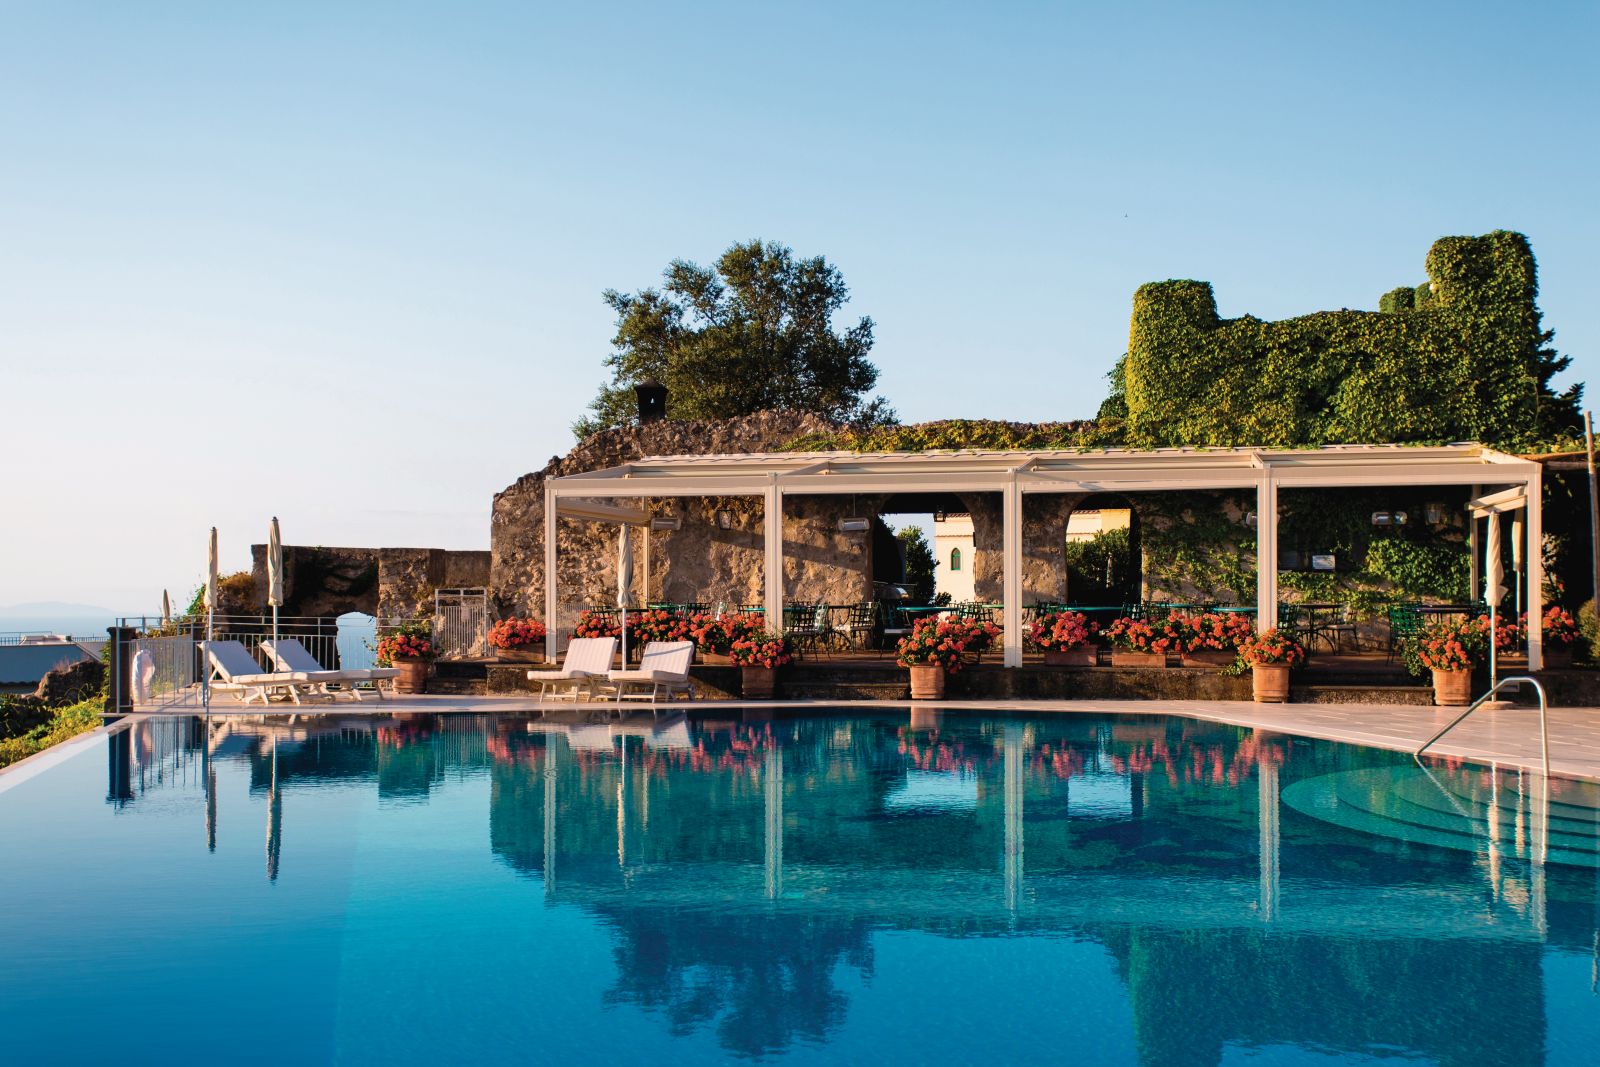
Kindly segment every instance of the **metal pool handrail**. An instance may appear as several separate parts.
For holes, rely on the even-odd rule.
[[[1547,700],[1544,688],[1538,680],[1530,676],[1515,676],[1501,679],[1482,696],[1477,699],[1460,715],[1426,741],[1415,751],[1414,756],[1419,761],[1425,750],[1454,728],[1501,690],[1509,686],[1519,686],[1524,683],[1531,684],[1537,692],[1539,700],[1542,757],[1544,774],[1547,781],[1550,775],[1550,766],[1547,715]]]

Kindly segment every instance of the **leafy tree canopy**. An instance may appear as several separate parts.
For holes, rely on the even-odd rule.
[[[801,260],[782,244],[757,240],[732,245],[710,268],[676,259],[664,271],[662,287],[627,293],[607,289],[603,299],[617,313],[617,327],[606,363],[613,375],[573,429],[580,439],[598,430],[630,424],[637,414],[633,385],[652,379],[669,388],[667,415],[682,419],[723,419],[765,410],[811,411],[841,422],[879,425],[893,420],[893,412],[882,398],[867,396],[878,380],[878,369],[867,357],[873,343],[873,321],[865,316],[842,332],[834,329],[833,317],[850,296],[840,271],[820,256]]]
[[[921,526],[911,525],[899,529],[896,533],[903,555],[905,584],[910,588],[915,603],[928,603],[932,599],[935,583],[935,571],[936,563],[932,549]]]

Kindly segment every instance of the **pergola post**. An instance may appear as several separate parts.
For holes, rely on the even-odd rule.
[[[1015,470],[1003,490],[1002,556],[1003,572],[1002,588],[1003,610],[1003,665],[1007,667],[1021,667],[1023,649],[1021,589],[1022,541],[1022,496]]]
[[[555,486],[547,480],[545,488],[544,569],[545,587],[545,621],[547,626],[546,659],[552,659],[566,649],[565,631],[557,628],[558,595],[557,590],[557,518],[558,496]]]
[[[1543,566],[1542,557],[1542,467],[1536,466],[1527,478],[1525,491],[1526,497],[1526,592],[1528,663],[1530,672],[1542,669]]]
[[[1273,476],[1273,469],[1268,465],[1261,470],[1257,491],[1257,632],[1264,632],[1275,627],[1277,622],[1278,581],[1277,576],[1278,552],[1278,488]]]
[[[1479,596],[1482,588],[1481,549],[1478,515],[1469,509],[1467,513],[1468,520],[1467,543],[1469,558],[1469,589],[1471,598]],[[1469,500],[1475,500],[1483,495],[1482,484],[1473,484],[1470,489]]]
[[[764,604],[767,630],[779,633],[784,628],[783,535],[783,494],[774,473],[764,494]]]
[[[651,593],[651,526],[646,523],[639,527],[641,538],[641,585],[640,606],[648,609],[652,600]]]

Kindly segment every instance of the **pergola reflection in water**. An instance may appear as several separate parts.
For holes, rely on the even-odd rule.
[[[1282,791],[1297,782],[1397,766],[1395,755],[1167,717],[990,720],[927,712],[856,717],[681,719],[600,724],[467,715],[142,722],[113,737],[110,799],[132,809],[164,788],[204,789],[208,839],[238,800],[217,797],[217,763],[246,767],[251,793],[265,796],[268,877],[293,877],[293,827],[284,825],[283,793],[371,783],[381,804],[426,806],[437,792],[476,789],[485,796],[489,849],[551,906],[581,908],[611,929],[616,977],[606,999],[658,1014],[677,1032],[711,1026],[728,1051],[753,1057],[828,1038],[849,1014],[851,981],[871,978],[881,931],[944,939],[1062,937],[1093,940],[1112,956],[1133,1013],[1136,1045],[1143,1064],[1218,1064],[1227,1044],[1284,1044],[1358,1052],[1384,1046],[1444,1064],[1542,1063],[1545,1029],[1544,945],[1591,953],[1596,933],[1595,871],[1540,863],[1537,847],[1456,853],[1364,838],[1282,809]],[[1491,768],[1446,766],[1441,773],[1494,784]],[[1493,1011],[1444,1011],[1457,1004],[1495,1005]]]

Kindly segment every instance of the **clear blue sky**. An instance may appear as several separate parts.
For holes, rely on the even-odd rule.
[[[0,445],[0,603],[62,598],[139,611],[199,581],[205,527],[220,526],[225,568],[242,567],[275,512],[290,543],[486,547],[491,494],[571,445],[568,425],[599,386],[612,323],[599,292],[652,285],[673,256],[709,261],[734,240],[761,236],[835,261],[854,291],[849,313],[876,319],[882,389],[908,421],[953,416],[1039,420],[1091,416],[1126,337],[1131,294],[1141,281],[1186,276],[1214,282],[1223,314],[1280,317],[1331,307],[1373,308],[1384,289],[1418,281],[1433,238],[1505,227],[1527,232],[1541,264],[1541,305],[1578,377],[1596,379],[1598,4],[1127,5],[99,3],[37,2],[0,9]]]

